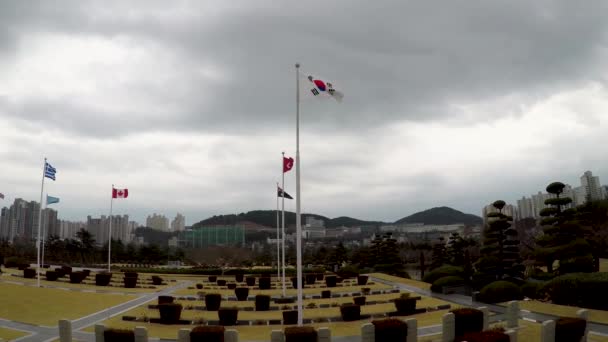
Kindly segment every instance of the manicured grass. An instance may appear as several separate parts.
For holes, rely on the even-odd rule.
[[[537,301],[520,301],[520,309],[530,310],[530,311],[549,314],[560,316],[569,317],[576,317],[576,312],[582,308],[576,307],[567,306],[545,303]],[[608,324],[608,311],[604,311],[598,310],[587,309],[589,312],[589,321],[594,322]]]
[[[344,286],[332,288],[322,288],[318,287],[312,288],[303,288],[303,294],[320,294],[322,290],[329,290],[333,293],[344,292],[360,292],[362,287],[366,287],[372,290],[391,289],[391,287],[386,285],[376,283],[372,285],[358,286]],[[213,293],[218,293],[224,295],[234,295],[234,290],[222,289],[182,289],[174,292],[175,295],[197,295],[198,292]],[[282,289],[265,290],[261,290],[256,287],[250,288],[249,295],[254,296],[258,294],[272,295],[282,295]],[[285,291],[288,296],[294,296],[298,293],[290,284],[290,288]]]
[[[430,284],[420,281],[409,279],[394,276],[388,275],[381,273],[373,273],[369,276],[381,279],[411,286],[426,290],[430,290],[430,288],[431,284]]]
[[[0,339],[5,339],[3,340],[10,341],[30,334],[27,333],[22,331],[4,328],[0,328]]]
[[[608,272],[608,259],[600,259],[600,272]]]
[[[0,318],[38,325],[56,326],[59,319],[76,319],[136,298],[130,295],[106,294],[87,293],[46,288],[38,288],[27,286],[0,283]]]

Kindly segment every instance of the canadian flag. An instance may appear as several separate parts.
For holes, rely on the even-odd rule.
[[[112,197],[115,198],[127,198],[128,196],[128,189],[117,189],[113,188],[112,191]]]
[[[288,158],[283,157],[283,171],[284,173],[289,171],[292,169],[294,162],[293,158],[290,157]]]

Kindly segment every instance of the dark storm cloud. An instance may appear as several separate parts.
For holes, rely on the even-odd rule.
[[[333,79],[346,93],[347,99],[340,107],[309,105],[303,109],[307,126],[327,133],[342,130],[362,132],[401,120],[429,120],[458,115],[448,104],[473,102],[511,93],[529,94],[532,102],[535,95],[596,77],[600,53],[606,42],[606,3],[599,1],[579,3],[564,1],[513,2],[455,1],[450,2],[352,1],[271,3],[267,2],[245,2],[216,7],[194,2],[184,9],[184,3],[151,2],[121,3],[75,2],[54,3],[25,1],[0,3],[1,48],[10,55],[20,39],[41,31],[84,37],[130,37],[133,47],[151,42],[175,55],[183,64],[177,65],[172,83],[159,86],[140,82],[124,89],[158,104],[156,114],[120,107],[104,119],[118,129],[108,130],[95,122],[101,114],[96,103],[77,102],[70,97],[48,107],[61,109],[61,121],[53,115],[29,116],[30,111],[6,109],[4,114],[42,121],[72,132],[103,136],[155,129],[209,131],[271,131],[291,123],[294,110],[294,61],[302,62],[304,71]],[[227,76],[224,82],[211,82],[196,75],[193,69],[207,62]],[[17,108],[39,107],[40,99],[26,98]]]

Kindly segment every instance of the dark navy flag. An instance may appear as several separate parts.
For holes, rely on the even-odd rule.
[[[293,199],[289,194],[285,192],[279,187],[278,188],[278,197],[283,197],[289,199]]]
[[[53,167],[47,162],[45,162],[44,176],[53,180],[54,182],[56,179],[55,175],[56,173],[56,169]]]

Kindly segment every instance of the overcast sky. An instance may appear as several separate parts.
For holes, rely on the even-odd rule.
[[[46,181],[48,193],[61,199],[57,207],[61,219],[85,220],[87,214],[100,215],[109,212],[111,184],[129,189],[129,199],[114,201],[114,213],[127,213],[142,223],[154,211],[173,217],[177,211],[186,214],[187,225],[212,215],[275,208],[275,181],[280,181],[281,151],[295,157],[295,62],[301,63],[303,72],[330,79],[345,95],[344,101],[303,101],[301,105],[302,210],[332,217],[345,215],[365,219],[393,221],[422,209],[444,205],[479,215],[482,206],[499,198],[510,202],[543,189],[549,182],[558,180],[578,187],[580,175],[588,169],[608,183],[608,37],[607,2],[603,1],[231,1],[0,1],[0,191],[7,196],[1,205],[10,205],[15,197],[39,199],[42,161],[45,156],[58,171],[56,182]],[[286,174],[286,191],[295,196],[295,172]],[[294,210],[296,204],[288,200],[287,209]]]

